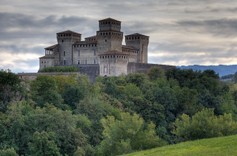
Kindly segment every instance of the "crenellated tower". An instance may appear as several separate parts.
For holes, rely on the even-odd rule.
[[[105,18],[107,19],[100,20],[99,23],[99,31],[97,31],[97,46],[98,54],[104,53],[105,52],[114,50],[118,51],[122,51],[122,44],[123,36],[123,32],[119,31],[121,30],[121,22],[111,18]]]
[[[136,48],[137,50],[138,48],[137,63],[147,63],[148,61],[148,57],[147,59],[148,53],[148,48],[149,40],[149,36],[147,36],[137,33],[129,35],[127,35],[125,37],[125,42],[127,46],[131,46]]]
[[[72,65],[73,63],[73,55],[72,46],[75,42],[79,41],[77,42],[81,41],[81,34],[68,30],[66,31],[65,31],[57,33],[57,40],[59,48],[59,65]]]

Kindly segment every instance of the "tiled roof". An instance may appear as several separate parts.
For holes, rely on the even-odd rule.
[[[57,45],[59,44],[57,44],[44,48],[47,50],[51,50],[59,46]]]
[[[59,32],[56,34],[60,34],[69,33],[81,35],[81,34],[70,30],[66,30],[66,31]]]
[[[104,18],[106,19],[99,20],[99,22],[102,21],[111,21],[122,22],[120,21],[119,21],[109,17],[110,18]]]
[[[39,58],[41,59],[52,59],[56,58],[52,55],[49,55],[45,56]]]
[[[139,33],[133,33],[135,34],[130,34],[125,36],[141,36],[150,37]]]

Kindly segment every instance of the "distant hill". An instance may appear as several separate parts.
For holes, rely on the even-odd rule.
[[[220,77],[227,75],[233,74],[237,72],[237,65],[225,65],[211,66],[195,65],[191,65],[189,66],[177,66],[177,68],[184,69],[192,69],[196,71],[200,70],[201,71],[207,70],[209,69],[213,70],[217,73],[218,73]]]
[[[200,156],[236,156],[237,154],[236,145],[237,147],[237,135],[232,135],[234,136],[221,137],[192,141],[181,143],[174,145],[169,145],[148,150],[132,153],[125,156],[145,156],[143,155],[150,156]]]

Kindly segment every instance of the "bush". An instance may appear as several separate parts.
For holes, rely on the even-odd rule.
[[[147,149],[152,148],[163,145],[165,143],[156,135],[155,130],[155,126],[153,123],[147,124],[144,121],[138,114],[131,115],[128,113],[123,112],[122,114],[121,112],[121,119],[117,119],[116,120],[114,116],[107,116],[107,118],[103,118],[101,121],[104,128],[103,134],[104,138],[104,139],[100,144],[98,147],[98,155],[108,156],[112,155],[116,155],[128,153],[133,151]]]
[[[226,114],[218,116],[214,115],[214,110],[212,109],[205,109],[197,113],[191,118],[188,115],[184,114],[179,118],[181,119],[176,119],[175,123],[174,124],[176,128],[173,132],[175,134],[182,140],[192,140],[206,138],[216,137],[220,136],[224,136],[233,134],[237,134],[237,122],[233,120],[231,114]]]
[[[38,71],[40,72],[77,72],[80,70],[76,67],[72,66],[57,66],[53,67],[48,67],[44,68],[41,70]]]
[[[17,155],[16,151],[12,148],[8,148],[10,149],[4,149],[0,150],[0,155],[3,156],[17,156]]]

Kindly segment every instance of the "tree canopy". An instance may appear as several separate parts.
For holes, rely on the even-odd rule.
[[[175,69],[168,71],[164,71],[158,68],[153,68],[147,73],[138,73],[125,75],[117,77],[98,77],[94,83],[90,83],[87,77],[83,75],[59,76],[38,76],[34,81],[23,81],[16,75],[8,71],[0,71],[0,155],[56,155],[54,156],[65,155],[71,156],[80,155],[84,156],[109,155],[117,155],[139,150],[147,149],[166,144],[173,144],[182,141],[237,134],[237,85],[234,83],[227,83],[220,81],[218,76],[215,72],[208,70],[203,72],[198,71]]]

